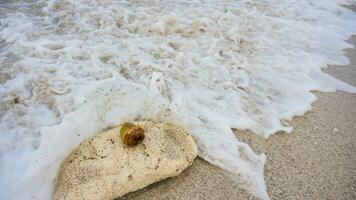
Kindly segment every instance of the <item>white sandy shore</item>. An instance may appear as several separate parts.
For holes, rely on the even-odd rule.
[[[265,140],[251,133],[235,131],[237,136],[240,140],[249,143],[256,152],[266,152],[268,161],[265,167],[265,178],[271,199],[345,199],[356,199],[356,181],[355,177],[356,171],[356,95],[342,92],[333,93],[317,93],[318,99],[313,105],[313,110],[301,117],[295,117],[292,123],[295,129],[291,135],[285,134],[276,134]],[[198,158],[192,166],[177,177],[160,182],[140,191],[126,195],[120,199],[124,200],[167,199],[216,199],[237,200],[254,199],[251,195],[241,190],[223,174],[221,170]],[[326,71],[334,76],[356,86],[356,49],[346,51],[351,61],[351,66],[342,67],[338,66],[328,68]],[[356,36],[349,41],[356,46]]]
[[[200,150],[199,156],[231,172],[238,181],[246,183],[250,192],[268,200],[265,179],[271,199],[353,199],[355,182],[352,177],[355,164],[353,155],[355,122],[355,94],[337,93],[317,94],[319,98],[311,112],[291,122],[295,129],[292,135],[279,133],[265,140],[251,133],[235,131],[239,140],[250,144],[256,154],[248,146],[237,141],[229,127],[249,129],[259,135],[266,137],[278,131],[292,132],[292,127],[280,120],[304,113],[316,99],[309,91],[313,89],[327,91],[338,88],[344,91],[356,92],[355,88],[321,73],[320,67],[329,63],[336,65],[349,64],[341,50],[351,46],[342,41],[356,31],[356,15],[336,4],[335,0],[269,1],[227,1],[223,0],[197,1],[186,0],[174,1],[114,1],[62,0],[46,1],[0,1],[0,62],[1,68],[0,81],[6,87],[1,87],[0,124],[0,199],[50,199],[55,174],[61,162],[81,141],[110,126],[115,126],[125,121],[141,120],[176,121],[190,130]],[[251,199],[251,195],[241,190],[216,167],[198,159],[195,164],[180,176],[154,185],[144,190],[128,195],[122,199]],[[332,74],[354,85],[355,69],[348,67],[327,69]],[[264,156],[257,153],[267,153],[267,165]]]

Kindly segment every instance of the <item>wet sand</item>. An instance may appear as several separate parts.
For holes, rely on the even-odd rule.
[[[237,138],[251,145],[255,152],[264,152],[267,156],[267,162],[265,166],[265,178],[271,199],[346,199],[356,199],[356,94],[350,94],[342,92],[328,93],[317,93],[318,99],[313,105],[313,110],[300,117],[295,117],[292,123],[295,128],[292,134],[278,133],[265,140],[247,131],[235,131]],[[177,177],[168,179],[152,185],[144,189],[124,196],[119,200],[141,200],[156,199],[160,200],[167,199],[175,200],[186,199],[194,200],[203,199],[250,200],[254,198],[246,192],[238,188],[236,184],[227,178],[220,169],[198,158],[190,167]],[[325,70],[334,76],[356,86],[356,49],[346,51],[351,61],[351,66],[332,66]],[[349,40],[356,46],[356,36]]]

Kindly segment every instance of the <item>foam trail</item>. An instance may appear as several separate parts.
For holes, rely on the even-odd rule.
[[[288,123],[293,117],[303,115],[317,98],[311,91],[332,91],[339,90],[356,93],[355,87],[334,78],[321,71],[328,65],[348,65],[349,61],[342,51],[353,46],[344,41],[356,32],[356,14],[340,5],[355,3],[349,0],[262,0],[258,1],[182,0],[173,1],[137,0],[125,1],[115,0],[39,0],[30,2],[20,1],[0,2],[0,133],[0,197],[7,199],[50,199],[53,192],[56,171],[64,157],[83,140],[109,127],[131,120],[153,120],[177,123],[189,129],[198,145],[200,157],[225,170],[242,187],[261,199],[269,199],[263,176],[263,169],[266,159],[264,154],[258,155],[246,144],[239,141],[235,138],[231,128],[244,130],[248,129],[265,138],[279,131],[291,133],[293,129]]]

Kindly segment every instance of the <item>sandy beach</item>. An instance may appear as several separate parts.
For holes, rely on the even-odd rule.
[[[77,0],[30,1],[24,0],[0,1],[0,168],[0,199],[44,200],[52,199],[64,176],[63,188],[74,189],[72,193],[64,190],[60,194],[72,194],[83,199],[113,199],[125,194],[120,200],[170,199],[174,200],[227,199],[242,200],[261,199],[311,199],[356,199],[356,51],[343,40],[354,35],[348,42],[356,46],[356,13],[341,6],[355,0],[252,1],[248,0],[234,1],[219,0],[203,1],[180,0],[176,1],[119,1],[113,0],[99,1]],[[160,154],[148,154],[146,143],[135,149],[125,151],[126,161],[118,151],[110,151],[123,147],[124,143],[115,143],[115,134],[89,147],[75,161],[68,159],[71,168],[64,167],[64,173],[58,173],[62,162],[86,139],[99,135],[105,130],[129,122],[145,121],[172,122],[187,129],[199,149],[199,157],[189,167],[197,153],[195,143],[190,141],[193,156],[179,159],[185,165],[164,165]],[[177,146],[183,152],[190,152],[174,138],[160,143],[165,138],[173,135],[161,133],[165,136],[142,140],[156,144],[154,152],[169,153]],[[137,139],[143,139],[142,130],[131,124],[124,134],[135,130],[141,132]],[[97,165],[95,161],[104,159],[111,171]],[[176,163],[178,157],[169,155],[167,160]],[[67,169],[73,169],[74,173],[66,180]],[[140,150],[140,161],[132,155]],[[160,171],[161,163],[169,172]],[[157,176],[153,176],[149,170],[157,170]],[[335,92],[321,93],[332,89],[340,89]],[[74,186],[65,184],[78,183],[78,191]],[[149,187],[126,194],[153,183]],[[125,192],[114,192],[126,188]],[[89,176],[82,176],[86,171]]]
[[[249,132],[234,131],[238,139],[247,143],[257,152],[267,154],[267,160],[265,168],[265,178],[269,194],[271,199],[356,199],[356,157],[355,153],[356,145],[356,95],[342,92],[326,93],[315,92],[319,99],[313,105],[313,110],[300,117],[295,117],[292,123],[295,129],[292,134],[277,133],[265,140]],[[255,198],[237,187],[235,183],[227,178],[221,170],[198,158],[189,168],[177,177],[168,179],[152,185],[142,190],[124,196],[119,200],[174,199],[211,199],[242,200]],[[325,71],[339,79],[356,86],[356,49],[345,50],[351,62],[351,66],[330,66]],[[356,46],[356,36],[348,41]]]

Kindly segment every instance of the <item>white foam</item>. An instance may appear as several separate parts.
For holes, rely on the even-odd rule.
[[[316,99],[311,90],[329,91],[340,90],[356,93],[355,88],[320,71],[328,64],[345,65],[350,64],[342,49],[353,47],[343,41],[356,32],[356,18],[354,13],[340,6],[333,0],[319,0],[219,1],[215,0],[197,1],[147,1],[143,0],[121,1],[53,0],[51,1],[35,1],[31,4],[19,2],[0,5],[0,42],[1,83],[0,94],[0,131],[0,196],[6,199],[49,199],[53,191],[53,183],[58,166],[68,153],[83,140],[111,126],[136,119],[143,120],[172,121],[188,128],[199,146],[199,156],[227,171],[233,179],[257,197],[269,200],[263,176],[263,169],[266,159],[264,154],[258,155],[246,144],[236,140],[231,128],[248,129],[264,137],[279,131],[291,132],[292,128],[280,120],[289,120],[308,111]],[[338,3],[352,3],[351,0]]]

